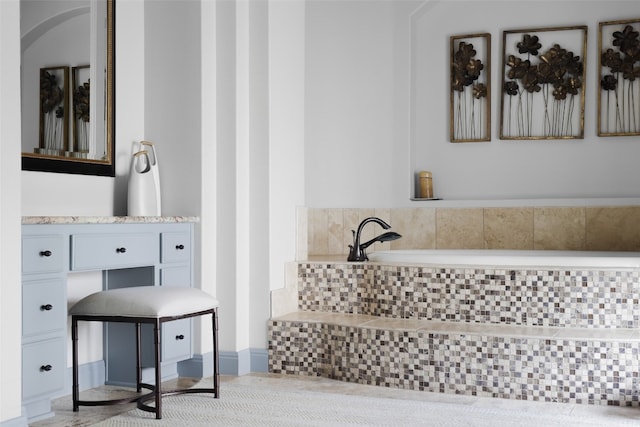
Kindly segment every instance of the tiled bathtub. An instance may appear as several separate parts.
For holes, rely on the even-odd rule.
[[[408,389],[519,399],[598,404],[639,405],[640,388],[640,268],[629,264],[622,266],[551,266],[493,265],[489,267],[454,264],[403,264],[394,260],[366,263],[307,261],[294,264],[295,278],[289,289],[274,291],[273,303],[276,315],[269,323],[271,372],[321,376],[345,381]],[[283,294],[296,299],[291,312],[282,314]]]
[[[585,251],[537,250],[512,250],[468,249],[436,250],[417,249],[413,250],[393,250],[379,251],[368,254],[371,262],[417,265],[429,264],[443,266],[457,265],[462,266],[498,266],[504,268],[536,267],[537,269],[548,268],[560,269],[575,268],[589,268],[593,269],[606,268],[616,269],[621,268],[640,268],[640,252]]]

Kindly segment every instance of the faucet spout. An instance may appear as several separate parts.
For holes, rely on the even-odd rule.
[[[365,225],[371,222],[379,224],[382,228],[386,230],[391,228],[391,226],[379,218],[375,217],[368,217],[361,222],[358,227],[357,232],[352,230],[353,238],[353,245],[349,245],[350,250],[347,261],[367,261],[366,248],[378,240],[380,242],[394,240],[402,237],[398,233],[392,232],[385,233],[363,244],[360,244],[361,233]]]

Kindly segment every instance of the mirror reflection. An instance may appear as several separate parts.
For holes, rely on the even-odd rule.
[[[21,0],[21,39],[22,157],[23,169],[29,170],[114,176],[113,110],[114,0]]]

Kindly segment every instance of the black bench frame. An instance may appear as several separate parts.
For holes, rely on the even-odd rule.
[[[73,384],[72,388],[73,412],[79,411],[79,406],[97,406],[121,404],[136,402],[139,409],[156,414],[156,419],[162,419],[162,396],[189,393],[213,393],[216,399],[220,397],[218,334],[218,318],[217,307],[211,309],[177,316],[163,317],[138,317],[91,315],[72,315],[72,325],[71,329],[73,353]],[[144,388],[152,391],[148,393],[119,399],[103,400],[79,400],[78,350],[78,321],[92,321],[130,323],[135,324],[136,338],[136,390],[139,394]],[[161,384],[161,347],[162,325],[167,322],[182,319],[210,315],[212,316],[213,347],[213,361],[214,367],[213,388],[193,388],[169,390],[162,391]],[[154,324],[155,385],[142,383],[141,348],[141,324]],[[155,407],[145,403],[151,400],[155,401]]]

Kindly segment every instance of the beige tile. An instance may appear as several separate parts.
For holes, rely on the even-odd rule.
[[[519,249],[528,250],[533,249],[533,208],[484,208],[484,234],[485,248],[492,249]]]
[[[391,219],[391,209],[387,208],[375,208],[374,212],[374,216],[375,216],[381,219],[386,222],[393,227],[393,225]]]
[[[391,209],[387,208],[376,208],[374,213],[376,217],[377,217],[388,223],[392,227],[390,231],[395,231],[394,226],[391,220]],[[391,249],[391,242],[377,242],[370,248],[367,250],[370,252],[374,251],[387,250]]]
[[[585,250],[586,240],[585,207],[544,207],[542,208],[534,208],[534,249],[541,250]]]
[[[353,242],[353,235],[352,230],[356,231],[360,221],[360,214],[358,209],[346,208],[348,209],[343,209],[343,241],[348,242],[347,246]]]
[[[438,208],[436,212],[436,247],[439,249],[484,249],[484,243],[483,208]]]
[[[274,320],[288,321],[305,322],[319,322],[329,324],[348,326],[362,326],[372,321],[379,319],[379,317],[367,315],[363,315],[340,313],[313,311],[299,311],[286,314],[273,319]]]
[[[296,246],[296,260],[304,260],[308,258],[309,254],[309,234],[308,227],[309,213],[309,209],[305,207],[298,207],[296,210],[296,218],[297,222],[296,239],[297,239]]]
[[[328,222],[326,209],[312,208],[308,210],[308,256],[317,255],[326,255],[328,251],[327,226]]]
[[[375,319],[361,325],[366,328],[390,330],[395,331],[416,331],[425,327],[430,322],[426,320],[412,319],[390,318],[380,317]]]
[[[289,313],[294,312],[298,310],[298,263],[294,262],[285,263],[285,287],[278,289],[272,290],[270,294],[271,300],[271,317],[277,317]]]
[[[343,214],[343,228],[342,233],[344,237],[345,247],[345,253],[349,254],[349,245],[353,243],[353,235],[352,230],[357,232],[359,224],[365,219],[375,215],[375,209],[362,208],[354,209],[350,208],[348,209],[344,209]],[[360,243],[364,243],[368,240],[373,239],[376,231],[380,232],[380,226],[378,225],[367,224],[362,230],[360,237]]]
[[[402,235],[400,239],[390,242],[390,249],[435,249],[435,229],[436,221],[434,208],[394,208],[390,213],[392,226],[394,231]]]
[[[343,209],[333,208],[335,209],[327,209],[327,232],[328,250],[327,254],[334,255],[348,254],[348,250],[347,245],[351,242],[345,240],[344,235]]]
[[[619,251],[640,251],[640,207],[636,206],[630,207],[592,207],[586,208],[586,246],[587,250]]]
[[[568,330],[562,332],[562,339],[579,340],[607,340],[627,341],[635,339],[635,329],[615,329],[611,328],[607,329],[603,328],[561,328]]]

